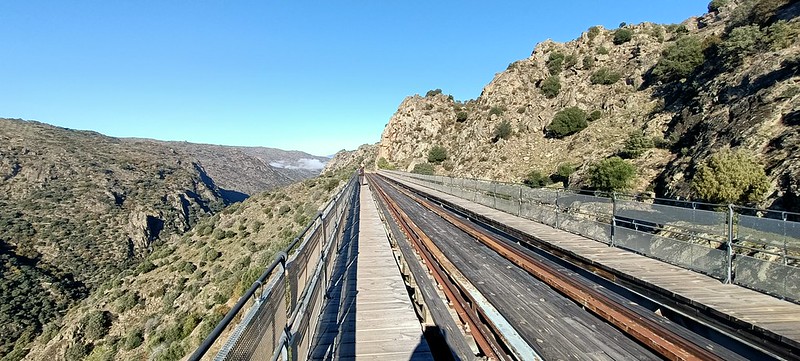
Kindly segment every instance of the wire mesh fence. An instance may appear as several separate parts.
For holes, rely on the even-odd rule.
[[[356,206],[359,188],[355,174],[349,181],[295,239],[284,252],[280,252],[276,258],[191,356],[188,360],[305,360],[309,354],[329,279],[330,268],[335,259],[345,228],[347,211]],[[220,339],[223,334],[228,336],[225,340]]]
[[[425,175],[393,171],[382,171],[390,176],[418,184],[515,215],[686,268],[731,283],[737,284],[795,302],[800,304],[800,214],[796,213],[728,205],[709,204],[618,193],[608,193],[569,189],[531,188],[520,184]]]

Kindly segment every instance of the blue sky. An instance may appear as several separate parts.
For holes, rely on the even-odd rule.
[[[404,97],[439,87],[457,99],[476,98],[487,83],[512,62],[529,56],[535,44],[549,38],[568,42],[594,24],[616,29],[620,22],[676,23],[705,11],[707,2],[678,0],[490,1],[355,1],[201,1],[176,0],[160,1],[70,1],[2,0],[0,8],[0,117],[36,120],[69,128],[94,130],[111,136],[152,138],[217,144],[262,146],[302,150],[318,155],[329,155],[341,149],[353,149],[361,144],[377,142],[386,123]]]

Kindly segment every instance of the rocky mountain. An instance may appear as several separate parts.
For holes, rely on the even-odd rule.
[[[204,166],[208,174],[215,182],[224,196],[233,201],[240,201],[248,196],[290,184],[318,175],[329,158],[311,155],[307,153],[298,151],[287,151],[273,148],[261,147],[246,147],[200,144],[184,142],[170,142],[152,141],[180,151],[193,157]]]
[[[137,265],[159,245],[187,232],[201,220],[211,217],[233,201],[243,200],[247,192],[258,193],[304,179],[319,171],[323,159],[300,152],[288,152],[266,148],[241,148],[162,142],[144,139],[117,139],[93,132],[71,130],[31,121],[0,119],[0,291],[0,356],[18,359],[25,347],[13,352],[15,345],[25,345],[48,324],[61,318],[68,309],[104,284]]]
[[[355,151],[349,151],[343,150],[335,154],[326,165],[322,172],[324,174],[339,172],[351,172],[362,166],[368,169],[373,169],[376,167],[375,162],[378,148],[377,144],[365,144],[360,146]]]
[[[25,359],[40,360],[64,359],[69,360],[178,360],[193,352],[272,260],[277,251],[282,250],[316,215],[333,194],[345,184],[352,172],[336,171],[271,191],[259,193],[212,216],[203,218],[193,229],[181,236],[175,236],[158,246],[136,267],[114,276],[69,310],[64,317],[46,324],[43,333],[19,348],[25,350]]]
[[[594,26],[572,42],[558,43],[548,40],[537,45],[529,58],[514,62],[492,80],[477,99],[459,102],[437,90],[405,98],[383,131],[378,152],[378,162],[408,170],[430,161],[437,173],[517,182],[529,179],[533,173],[556,179],[567,169],[566,182],[571,187],[591,186],[592,170],[605,160],[618,156],[635,169],[635,177],[623,188],[627,191],[652,191],[660,196],[690,198],[712,201],[739,201],[753,198],[758,205],[797,210],[800,181],[799,135],[800,55],[800,3],[786,0],[714,1],[709,6],[709,13],[672,25],[645,23],[610,29]],[[745,189],[731,198],[700,192],[696,175],[703,169],[711,169],[725,177],[724,155],[734,153],[752,162],[765,171],[766,184],[744,185]],[[444,159],[430,156],[435,146],[444,150]]]

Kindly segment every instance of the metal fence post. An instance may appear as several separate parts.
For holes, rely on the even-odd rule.
[[[559,206],[559,201],[560,191],[556,189],[555,211],[556,221],[556,228],[560,229],[559,215],[560,211]]]
[[[786,212],[781,212],[782,219],[783,237],[783,244],[782,251],[783,263],[784,265],[788,265],[787,252],[787,235],[786,228],[787,220],[787,216]]]
[[[518,207],[519,205],[518,212],[518,216],[521,217],[522,199],[522,188],[521,186],[517,186],[518,190]]]
[[[732,278],[733,274],[732,269],[733,249],[732,246],[734,235],[734,225],[733,227],[734,216],[733,205],[729,204],[728,207],[728,232],[727,247],[726,274],[727,272],[725,283],[729,284],[733,282]]]
[[[615,232],[616,226],[617,203],[617,197],[616,192],[612,192],[612,218],[611,222],[610,241],[610,246],[612,247],[616,246]]]
[[[493,198],[493,208],[496,209],[497,209],[497,183],[493,182],[492,184],[494,185]]]

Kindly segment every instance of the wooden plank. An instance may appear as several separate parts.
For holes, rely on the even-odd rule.
[[[800,305],[792,303],[740,286],[723,284],[719,280],[644,256],[611,247],[605,244],[506,213],[460,198],[412,183],[400,180],[403,184],[432,195],[482,216],[513,227],[559,249],[643,281],[708,308],[724,313],[734,319],[771,332],[790,341],[796,345],[800,345]]]
[[[337,262],[339,272],[345,267],[351,267],[350,271],[328,290],[339,297],[330,300],[330,304],[320,318],[317,345],[311,354],[311,359],[353,359],[360,360],[381,359],[432,360],[431,354],[396,262],[384,228],[369,188],[362,185],[359,200],[358,236],[354,240],[355,251],[344,254],[349,259],[344,262]]]

